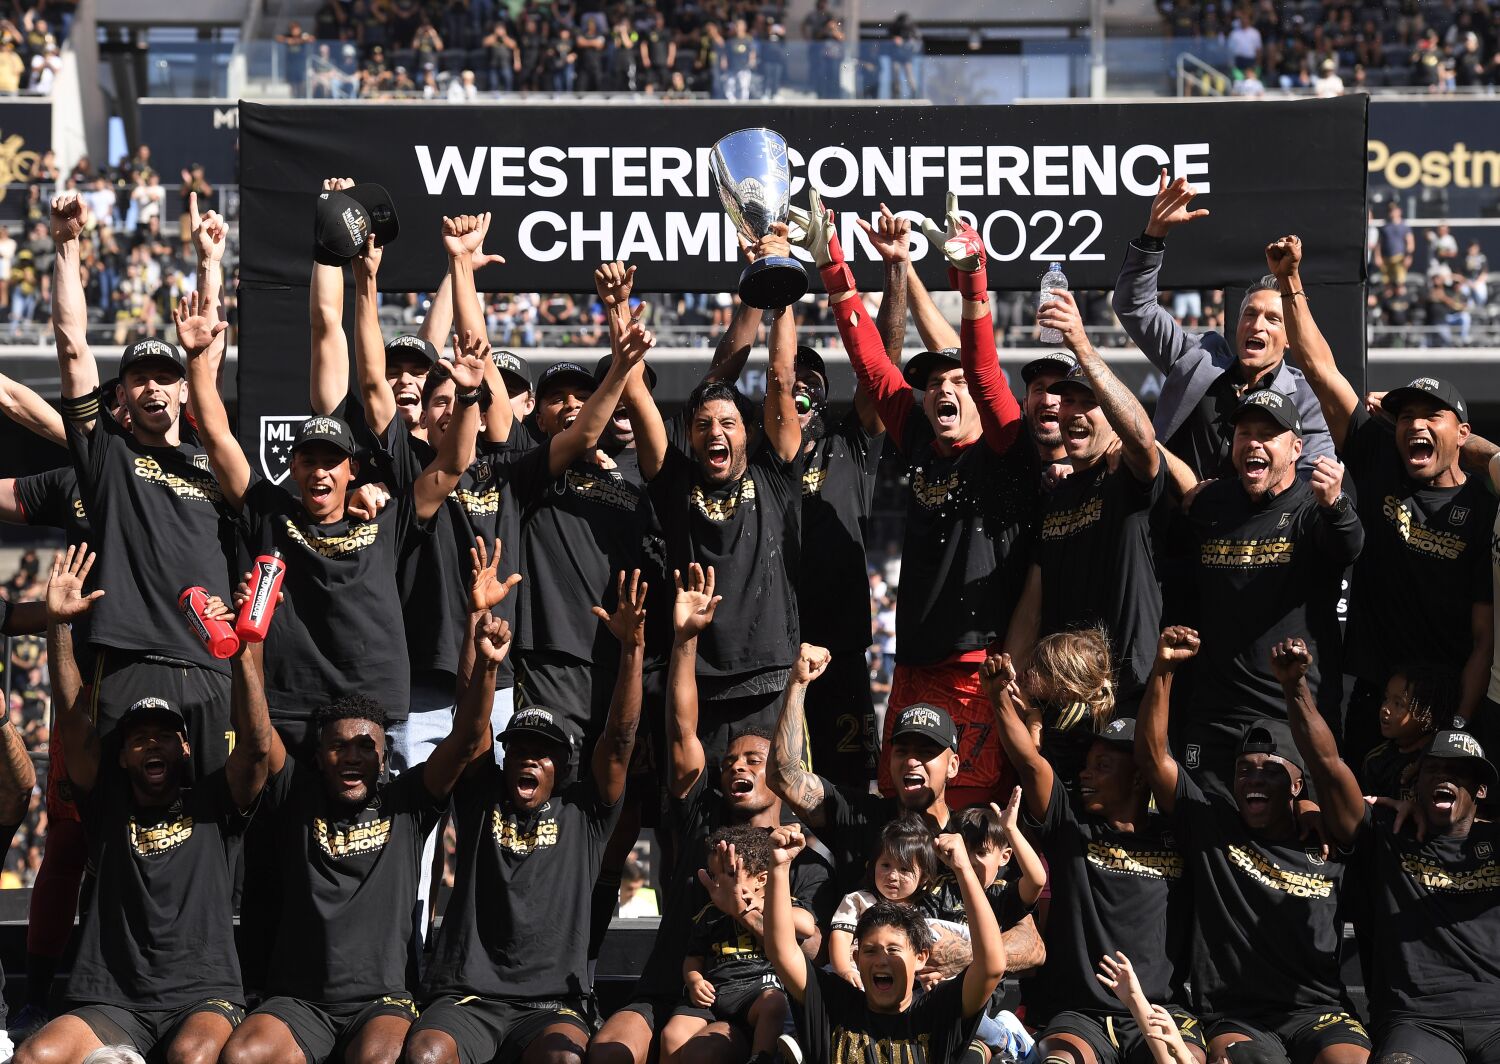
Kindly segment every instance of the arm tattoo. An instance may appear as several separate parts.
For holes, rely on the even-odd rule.
[[[1046,955],[1045,947],[1036,928],[1033,917],[1029,916],[1002,934],[1002,940],[1005,947],[1007,973],[1014,974],[1043,966]]]
[[[888,358],[899,364],[904,345],[907,320],[907,274],[905,261],[887,265],[884,295],[877,317],[877,324],[880,330]]]
[[[972,951],[970,942],[956,935],[943,935],[934,945],[928,960],[928,968],[942,973],[945,979],[956,975],[967,967],[972,961]]]
[[[791,682],[787,689],[780,717],[778,721],[773,752],[774,763],[772,785],[799,814],[806,818],[821,806],[824,796],[821,779],[807,770],[803,765],[805,753],[804,716],[805,687]]]
[[[1150,436],[1150,424],[1138,399],[1109,369],[1101,356],[1090,348],[1090,356],[1080,359],[1100,405],[1104,410],[1107,419],[1128,447],[1143,448],[1154,442],[1154,436]]]

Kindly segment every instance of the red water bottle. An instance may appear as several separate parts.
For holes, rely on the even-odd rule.
[[[259,643],[265,640],[286,570],[286,564],[280,551],[273,548],[256,557],[253,563],[248,596],[239,613],[234,630],[239,639],[246,643]]]
[[[224,621],[207,617],[205,611],[209,595],[205,588],[198,586],[191,586],[181,589],[178,600],[179,608],[194,632],[213,656],[220,659],[230,658],[239,650],[240,642],[231,625]]]

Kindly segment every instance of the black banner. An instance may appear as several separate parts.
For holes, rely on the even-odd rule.
[[[10,223],[25,218],[27,189],[16,187],[32,181],[35,168],[41,157],[51,147],[52,127],[52,108],[50,99],[9,98],[0,100],[0,222]],[[21,233],[12,233],[18,240],[23,238]]]
[[[1493,99],[1433,95],[1425,98],[1375,99],[1370,105],[1367,167],[1371,193],[1381,192],[1395,198],[1420,218],[1463,218],[1500,217],[1500,109]]]
[[[1124,241],[1142,229],[1160,166],[1197,184],[1213,216],[1174,238],[1162,286],[1225,287],[1264,273],[1263,245],[1280,234],[1296,231],[1309,249],[1304,274],[1313,283],[1356,284],[1363,279],[1366,96],[1325,100],[972,107],[513,105],[241,103],[244,280],[296,285],[307,281],[314,194],[326,176],[384,183],[395,199],[403,233],[379,273],[382,290],[430,290],[445,267],[437,234],[442,214],[491,211],[494,216],[488,247],[507,256],[509,266],[482,272],[479,283],[499,289],[587,291],[593,264],[618,257],[641,263],[643,290],[729,291],[743,266],[709,169],[709,151],[719,137],[746,126],[769,126],[789,142],[794,202],[805,203],[809,178],[840,213],[841,240],[863,286],[878,284],[879,270],[853,216],[874,217],[881,201],[911,218],[942,214],[945,192],[953,188],[990,246],[990,284],[997,289],[1032,289],[1051,261],[1061,262],[1074,288],[1111,288]],[[941,257],[917,236],[912,254],[928,283],[947,286]],[[1267,143],[1296,147],[1292,157],[1266,155]]]
[[[238,142],[239,119],[238,104],[233,100],[199,100],[143,99],[140,103],[141,140],[152,148],[152,164],[163,176],[163,184],[176,185],[181,170],[196,163],[204,165],[206,178],[216,188],[235,184],[238,171]]]

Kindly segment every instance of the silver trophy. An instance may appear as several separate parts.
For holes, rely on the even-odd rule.
[[[752,242],[767,234],[772,224],[788,222],[790,183],[786,142],[777,132],[763,128],[751,128],[735,132],[719,140],[712,151],[712,166],[723,206],[739,232]],[[742,302],[757,309],[779,309],[794,303],[806,293],[809,283],[805,268],[791,257],[766,256],[750,264],[741,274],[738,289]]]

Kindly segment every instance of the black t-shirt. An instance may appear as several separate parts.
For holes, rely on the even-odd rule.
[[[693,917],[685,954],[703,958],[704,975],[720,994],[730,985],[761,982],[766,975],[773,974],[772,966],[766,958],[760,941],[732,917],[710,904],[705,906]]]
[[[799,645],[798,613],[794,589],[800,565],[801,457],[784,462],[765,437],[750,452],[745,474],[728,485],[716,488],[703,485],[696,462],[681,449],[669,447],[661,470],[649,486],[650,497],[664,528],[670,565],[685,572],[692,561],[716,570],[716,592],[725,599],[717,620],[699,638],[698,675],[729,677],[791,666]]]
[[[490,550],[496,537],[502,538],[501,579],[512,574],[516,545],[501,533],[502,495],[495,454],[487,450],[467,469],[430,522],[430,534],[410,537],[398,561],[397,577],[404,618],[408,655],[413,673],[436,672],[456,676],[470,616],[469,588],[473,577],[470,553],[478,536]],[[410,437],[408,451],[414,479],[437,455],[428,442]],[[510,669],[508,654],[501,670]],[[497,686],[510,685],[497,676]]]
[[[378,472],[389,477],[393,499],[372,520],[345,517],[327,524],[314,523],[298,499],[285,489],[257,476],[246,493],[241,517],[246,540],[252,552],[268,541],[281,551],[287,566],[283,584],[284,601],[277,608],[266,638],[266,697],[273,719],[307,722],[318,708],[346,694],[366,694],[377,699],[392,720],[405,720],[410,710],[410,671],[403,627],[396,622],[403,612],[396,577],[398,556],[409,539],[420,534],[404,452],[409,438],[399,419],[393,418],[381,441],[369,440]]]
[[[1478,1019],[1493,1022],[1500,990],[1500,824],[1476,820],[1467,837],[1438,836],[1419,843],[1410,824],[1398,834],[1393,831],[1394,810],[1367,807],[1358,843],[1367,889],[1373,900],[1372,928],[1380,977],[1372,988],[1372,1005],[1385,1014],[1414,1014],[1432,1020]]]
[[[1128,1011],[1094,976],[1098,959],[1117,950],[1127,951],[1148,1000],[1158,1003],[1170,1001],[1181,979],[1191,913],[1184,859],[1168,818],[1152,813],[1138,832],[1120,832],[1076,807],[1056,776],[1045,819],[1037,822],[1023,806],[1023,816],[1048,866],[1052,901],[1045,930],[1048,962],[1026,982],[1028,1021],[1042,1025],[1057,1013],[1070,1010],[1123,1015]]]
[[[133,1009],[168,1010],[213,997],[243,1003],[239,964],[234,940],[230,854],[249,817],[238,812],[222,769],[207,776],[166,809],[137,808],[124,775],[95,788],[80,801],[80,812],[88,839],[91,867],[97,871],[97,891],[78,931],[78,949],[68,981],[67,998],[72,1004],[101,1003]]]
[[[1414,798],[1414,790],[1416,767],[1423,751],[1421,746],[1409,751],[1403,751],[1396,742],[1387,740],[1374,747],[1366,756],[1359,775],[1361,791],[1365,796],[1386,797],[1408,800]]]
[[[833,1064],[880,1064],[895,1061],[912,1064],[956,1064],[966,1051],[981,1015],[963,1016],[963,973],[946,981],[912,1002],[905,1011],[895,1014],[873,1012],[868,1008],[864,993],[833,972],[820,969],[809,960],[804,1000],[794,1007],[806,1059]]]
[[[583,994],[588,990],[587,957],[592,891],[606,845],[620,813],[620,803],[606,805],[589,777],[568,788],[528,815],[514,813],[501,804],[504,786],[500,767],[486,758],[470,768],[452,796],[457,842],[457,874],[424,985],[426,999],[450,993],[498,998],[554,1000]]]
[[[1184,461],[1199,479],[1232,478],[1236,475],[1231,458],[1234,429],[1230,419],[1249,392],[1271,388],[1280,365],[1269,369],[1247,387],[1243,393],[1236,388],[1238,372],[1235,368],[1223,372],[1210,383],[1199,402],[1193,415],[1188,417],[1165,444],[1168,450]]]
[[[1494,601],[1489,568],[1489,541],[1498,505],[1480,477],[1470,477],[1457,488],[1425,488],[1407,478],[1390,428],[1372,417],[1357,403],[1341,453],[1355,486],[1359,514],[1366,530],[1366,546],[1353,570],[1347,627],[1346,672],[1365,680],[1382,684],[1399,662],[1421,662],[1462,669],[1473,646],[1471,615],[1473,605]]]
[[[1275,644],[1288,637],[1305,638],[1313,655],[1314,667],[1308,672],[1308,685],[1316,692],[1318,664],[1337,649],[1336,605],[1343,569],[1359,552],[1363,536],[1352,506],[1342,516],[1320,506],[1307,483],[1299,480],[1274,497],[1253,501],[1236,478],[1214,482],[1200,491],[1187,516],[1197,545],[1194,572],[1202,648],[1193,691],[1193,704],[1217,721],[1244,722],[1268,717],[1286,719],[1285,696],[1270,669],[1270,651]]]
[[[367,1002],[386,995],[406,995],[405,964],[425,840],[447,805],[428,794],[420,765],[379,786],[375,800],[356,811],[338,810],[328,802],[320,771],[289,758],[282,771],[268,780],[263,800],[273,813],[282,897],[266,992],[324,1004]]]
[[[902,456],[908,464],[906,521],[897,609],[897,662],[910,665],[934,665],[962,652],[981,650],[1002,637],[1024,585],[1032,558],[1031,533],[1038,507],[1038,473],[1035,449],[1020,442],[999,455],[982,439],[946,457],[935,452],[933,428],[921,408],[911,409],[902,437]]]
[[[1161,460],[1156,477],[1143,483],[1126,465],[1111,473],[1104,461],[1066,478],[1043,500],[1036,555],[1042,578],[1041,635],[1102,624],[1109,631],[1120,692],[1127,695],[1143,688],[1150,671],[1161,626],[1161,599],[1152,552],[1152,528],[1167,486],[1166,461]]]
[[[675,597],[673,575],[668,565],[665,538],[641,472],[636,449],[631,447],[608,452],[617,472],[630,484],[639,490],[640,518],[643,530],[639,562],[642,580],[647,581],[646,654],[644,666],[647,670],[664,667],[673,639],[672,613]]]
[[[231,526],[220,489],[202,447],[185,442],[176,448],[143,446],[103,412],[88,433],[75,421],[65,423],[83,505],[90,516],[92,540],[98,559],[90,583],[108,592],[91,610],[90,636],[94,644],[179,660],[227,674],[228,662],[213,658],[177,610],[177,598],[182,587],[198,585],[227,600],[231,598],[228,565]]]
[[[69,546],[90,540],[91,529],[79,490],[77,474],[72,465],[14,479],[16,498],[28,525],[55,528],[63,531]]]
[[[941,866],[932,883],[915,895],[912,900],[915,907],[924,917],[967,926],[971,922],[963,902],[961,890],[952,872]],[[1010,875],[1019,872],[1013,862],[983,892],[1002,933],[1013,928],[1033,912],[1033,908],[1022,901]]]
[[[836,651],[862,651],[872,643],[865,541],[866,527],[873,503],[876,475],[885,437],[866,434],[856,412],[851,412],[833,432],[823,435],[803,458],[801,519],[802,525],[801,560],[797,591],[802,640]]]
[[[641,490],[618,471],[605,469],[588,458],[581,458],[555,477],[548,465],[553,439],[536,448],[504,455],[501,471],[521,509],[521,569],[524,579],[519,586],[520,650],[562,653],[582,662],[609,661],[618,651],[614,639],[590,610],[596,604],[612,611],[616,603],[617,573],[640,567],[645,524]]]
[[[1205,1020],[1223,1015],[1240,1017],[1305,1008],[1348,1011],[1350,1007],[1340,975],[1339,953],[1343,923],[1339,914],[1340,892],[1347,866],[1337,853],[1324,860],[1318,841],[1278,843],[1254,838],[1229,799],[1206,795],[1184,770],[1179,772],[1173,819],[1194,894],[1192,986],[1196,1007]]]

